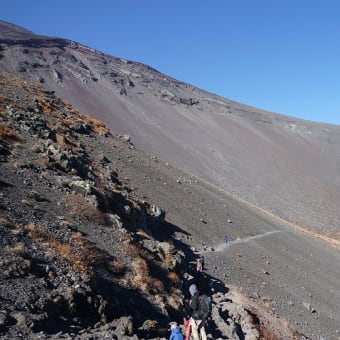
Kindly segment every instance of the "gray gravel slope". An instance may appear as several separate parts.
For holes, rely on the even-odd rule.
[[[207,263],[207,270],[212,276],[222,280],[228,285],[240,286],[248,296],[263,302],[266,308],[272,309],[295,325],[299,331],[313,339],[337,339],[339,335],[340,316],[339,312],[340,300],[340,252],[334,245],[293,228],[289,225],[239,201],[232,198],[219,189],[151,158],[145,163],[130,156],[126,161],[123,157],[118,162],[124,164],[121,168],[126,176],[135,180],[133,184],[140,192],[146,192],[163,208],[167,211],[167,219],[174,224],[183,227],[183,233],[178,232],[178,239],[196,248],[197,253],[203,253]],[[228,245],[223,245],[223,239],[226,234],[231,240]],[[184,232],[188,232],[191,236],[186,236]]]

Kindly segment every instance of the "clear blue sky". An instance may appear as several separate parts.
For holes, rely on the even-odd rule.
[[[36,33],[66,38],[79,42],[111,55],[145,63],[172,77],[233,100],[270,111],[310,120],[340,124],[340,0],[141,0],[78,0],[0,0],[0,19],[22,26]]]

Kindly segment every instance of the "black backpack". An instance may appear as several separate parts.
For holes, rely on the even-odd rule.
[[[198,308],[195,314],[197,319],[206,320],[208,317],[210,313],[211,309],[211,298],[203,294],[204,295],[199,295],[198,300]]]

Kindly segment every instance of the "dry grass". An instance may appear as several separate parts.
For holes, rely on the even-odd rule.
[[[70,209],[70,214],[74,216],[79,216],[84,217],[90,221],[97,224],[106,225],[105,214],[102,212],[95,206],[84,197],[80,194],[72,194],[65,197],[64,201],[67,208]]]
[[[22,199],[21,202],[22,204],[33,207],[34,204],[28,200],[26,199]]]
[[[37,98],[36,100],[38,104],[42,109],[43,112],[48,114],[51,113],[57,109],[58,109],[58,105],[56,103],[52,102],[48,99],[46,99],[42,94],[39,99]]]
[[[53,111],[53,107],[50,102],[43,101],[43,112],[46,113],[51,113]]]
[[[124,274],[126,271],[126,265],[120,261],[116,260],[109,262],[107,266],[108,271],[114,274],[119,276],[124,275]]]
[[[98,266],[106,268],[108,270],[117,270],[117,272],[124,272],[125,268],[117,263],[115,269],[112,265],[112,258],[109,254],[95,246],[93,243],[88,240],[79,232],[73,234],[71,238],[70,243],[62,243],[54,239],[50,239],[49,246],[55,251],[65,258],[70,262],[74,269],[80,272],[84,272],[91,275],[94,273],[93,269]]]
[[[74,247],[77,251],[77,256],[88,266],[103,266],[107,267],[108,262],[112,259],[110,255],[106,252],[104,250],[100,249],[93,243],[87,239],[79,232],[73,234],[71,242]]]
[[[66,150],[71,149],[77,146],[76,145],[70,140],[66,137],[59,134],[56,134],[56,137],[57,143],[62,149]]]
[[[49,257],[53,256],[53,253],[57,253],[69,261],[75,270],[91,274],[93,273],[92,266],[101,259],[106,256],[95,247],[86,239],[85,239],[81,233],[75,233],[71,238],[70,243],[63,243],[48,235],[44,230],[43,226],[31,223],[25,227],[28,236],[32,239],[39,242],[40,246],[46,248],[46,256]]]
[[[169,272],[167,275],[168,278],[171,283],[171,285],[175,287],[179,287],[180,281],[180,279],[177,273],[173,272]]]
[[[177,310],[179,310],[182,306],[181,299],[179,298],[175,299],[176,295],[168,295],[167,298],[167,305],[169,305],[172,309]]]
[[[67,117],[68,118],[62,118],[62,121],[61,119],[63,126],[64,124],[67,128],[72,129],[74,126],[74,120],[71,119]]]
[[[158,321],[156,320],[146,320],[143,324],[143,329],[145,329],[149,331],[153,331],[156,330],[156,329],[158,325]]]
[[[14,222],[8,218],[3,216],[0,216],[0,225],[8,228],[14,228],[15,226]]]
[[[18,169],[19,168],[25,168],[26,164],[21,161],[17,160],[16,159],[13,163],[13,167]]]
[[[66,220],[61,220],[63,221],[60,221],[59,225],[64,228],[69,228],[73,229],[77,227],[76,226],[74,222]]]
[[[102,176],[98,176],[97,178],[96,176],[94,183],[95,183],[95,187],[96,187],[98,191],[103,192],[105,192],[107,188],[106,185],[106,179]]]
[[[131,243],[124,243],[122,249],[125,254],[131,256],[131,257],[135,257],[139,256],[140,252],[140,249],[138,247]]]
[[[137,288],[145,292],[154,293],[154,294],[159,293],[164,293],[165,291],[164,284],[158,279],[151,276],[148,265],[145,259],[138,257],[132,264],[132,266],[135,276],[131,279],[130,284],[135,288]]]
[[[165,255],[164,262],[168,268],[172,268],[173,267],[173,263],[174,257],[171,253],[168,253]]]
[[[132,286],[136,288],[140,288],[143,291],[147,292],[149,289],[149,284],[148,284],[151,279],[150,277],[149,270],[147,263],[145,260],[139,257],[132,263],[132,267],[134,271],[135,275],[132,279],[131,282]]]
[[[17,226],[13,229],[12,230],[12,234],[17,236],[22,235],[23,235],[23,229],[18,226]]]
[[[110,131],[105,125],[103,122],[88,115],[82,115],[80,111],[72,107],[68,102],[64,101],[62,102],[69,114],[72,115],[72,119],[68,118],[63,118],[63,123],[70,128],[73,128],[75,123],[85,124],[89,125],[94,132],[102,135],[106,135],[110,133]]]
[[[256,327],[259,333],[261,339],[272,340],[279,340],[280,338],[273,334],[272,334],[270,330],[265,328],[263,325],[259,325]],[[300,337],[301,336],[294,338],[291,339],[299,339]]]
[[[86,115],[86,119],[94,131],[95,132],[101,135],[106,135],[110,133],[110,131],[105,125],[103,122],[90,116]]]
[[[157,293],[157,292],[165,294],[165,287],[163,282],[156,278],[152,278],[151,276],[150,285],[149,291],[154,292],[152,293]]]
[[[0,216],[0,226],[3,227],[10,229],[13,235],[20,235],[23,233],[23,229],[21,228],[20,224],[16,224],[13,220],[9,219],[8,217]]]
[[[49,245],[53,250],[69,261],[73,268],[75,270],[79,272],[86,273],[90,275],[94,274],[93,273],[92,267],[87,264],[82,257],[78,256],[76,249],[69,244],[65,243],[62,243],[56,240],[50,240]]]
[[[13,130],[9,128],[2,125],[0,125],[0,140],[2,140],[8,142],[20,142],[21,140]]]
[[[25,253],[25,245],[22,243],[17,243],[17,244],[7,250],[13,255],[18,256],[23,256]]]
[[[156,294],[159,293],[165,293],[164,283],[155,277],[151,276],[148,261],[152,261],[153,257],[135,245],[131,243],[125,243],[122,247],[123,253],[134,258],[131,266],[133,271],[134,275],[131,279],[126,279],[126,284],[139,289],[145,292]]]
[[[43,155],[39,158],[38,162],[41,166],[46,167],[49,165],[50,159],[48,155]]]
[[[39,225],[37,225],[34,223],[30,223],[30,224],[26,226],[25,230],[27,231],[29,237],[34,240],[40,241],[46,238],[46,234],[45,234],[43,226]]]
[[[69,112],[70,113],[74,115],[80,115],[80,111],[74,108],[73,108],[71,104],[67,103],[67,108]]]
[[[156,320],[150,320],[150,321],[149,325],[151,330],[156,329],[157,325],[158,325],[158,321]]]
[[[272,300],[273,299],[269,296],[262,296],[261,299],[262,301],[267,302],[271,302]]]
[[[56,240],[51,240],[50,242],[50,246],[58,253],[64,257],[74,262],[76,261],[76,258],[73,253],[72,248],[70,244],[62,243]]]

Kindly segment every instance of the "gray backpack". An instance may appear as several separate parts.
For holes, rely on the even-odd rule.
[[[211,298],[203,294],[198,297],[198,308],[195,314],[197,319],[206,320],[208,317],[211,311]]]

